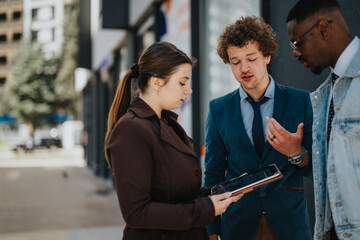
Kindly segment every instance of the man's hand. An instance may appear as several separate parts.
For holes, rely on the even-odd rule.
[[[303,137],[303,128],[304,124],[302,123],[299,124],[296,133],[290,133],[285,129],[273,118],[266,117],[267,125],[266,133],[266,137],[269,143],[279,152],[289,157],[297,156],[301,154],[302,149],[301,148],[301,144]]]
[[[303,137],[303,128],[304,124],[300,123],[297,129],[297,133],[290,133],[279,124],[276,120],[272,118],[266,117],[267,125],[266,133],[266,137],[271,146],[279,152],[289,157],[292,157],[300,155],[302,150],[301,144]],[[306,150],[306,154],[302,162],[296,165],[301,168],[306,167],[309,163],[309,155]]]

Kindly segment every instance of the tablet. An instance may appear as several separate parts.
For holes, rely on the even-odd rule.
[[[245,193],[253,191],[255,187],[256,188],[264,185],[279,179],[283,177],[283,176],[275,164],[270,164],[269,166],[265,167],[253,172],[248,173],[224,182],[218,184],[211,188],[211,195],[220,194],[226,192],[231,192],[233,196],[241,193]]]

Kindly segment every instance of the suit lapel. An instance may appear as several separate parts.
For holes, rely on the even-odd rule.
[[[232,119],[234,123],[233,125],[237,127],[235,132],[237,136],[239,136],[240,139],[243,144],[247,149],[253,156],[253,157],[259,161],[260,161],[254,147],[249,138],[244,126],[240,105],[240,96],[238,90],[234,91],[232,96],[231,103],[229,106],[230,111],[234,113]]]
[[[284,112],[285,114],[285,109],[287,105],[287,101],[288,99],[286,93],[286,87],[283,86],[278,84],[275,81],[275,89],[274,104],[273,117],[276,121],[280,123],[283,122]],[[264,160],[266,156],[272,148],[272,146],[266,141],[262,158],[262,160]]]
[[[173,147],[179,151],[193,156],[198,159],[198,157],[193,150],[191,143],[186,136],[186,139],[187,143],[183,142],[181,138],[175,133],[175,131],[162,120],[160,122],[160,136],[161,140],[169,144]]]

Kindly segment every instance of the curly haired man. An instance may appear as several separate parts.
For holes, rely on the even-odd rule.
[[[273,77],[268,74],[268,66],[276,55],[277,45],[275,34],[271,26],[265,23],[263,19],[253,16],[247,16],[226,27],[218,40],[218,53],[225,64],[229,64],[234,77],[240,84],[239,88],[224,96],[213,100],[210,103],[206,127],[205,180],[205,186],[209,187],[220,182],[231,179],[245,173],[254,171],[270,164],[276,164],[284,176],[281,180],[273,182],[244,195],[238,202],[230,205],[227,211],[216,219],[207,229],[211,239],[234,240],[238,239],[253,240],[290,240],[311,240],[311,234],[303,179],[303,175],[311,174],[312,118],[312,110],[309,93],[304,91],[280,85],[276,83]]]

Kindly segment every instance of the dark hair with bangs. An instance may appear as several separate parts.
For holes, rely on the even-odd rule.
[[[295,5],[290,11],[286,19],[286,23],[295,19],[298,23],[315,14],[316,13],[326,12],[335,9],[340,9],[340,6],[337,0],[299,0]]]

